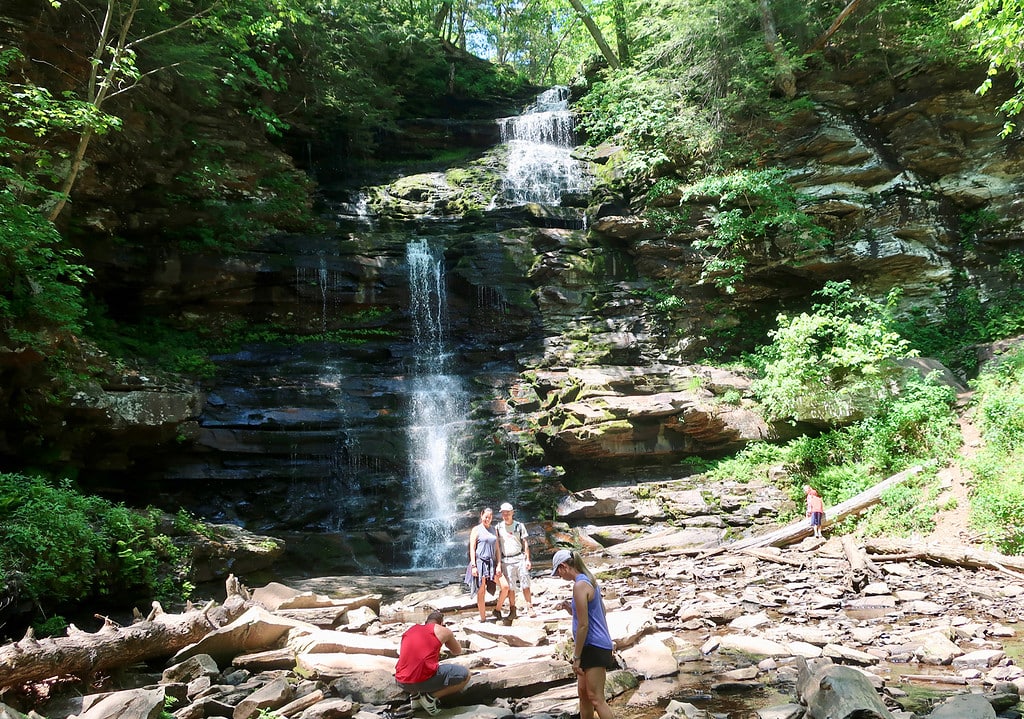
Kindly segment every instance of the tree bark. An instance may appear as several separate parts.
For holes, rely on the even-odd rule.
[[[191,609],[181,614],[165,614],[159,604],[154,602],[150,617],[126,627],[121,627],[108,620],[96,633],[83,632],[71,625],[66,636],[36,640],[29,631],[21,641],[0,647],[0,690],[66,675],[88,677],[97,672],[173,655],[181,649],[197,641],[214,629],[224,625],[241,615],[250,603],[245,591],[232,576],[227,579],[227,597],[223,605],[218,607],[212,602],[200,609]]]
[[[872,569],[865,555],[857,546],[852,536],[847,535],[842,537],[842,543],[845,553],[850,564],[851,574],[851,586],[856,591],[860,591],[867,583],[867,576],[869,569]]]
[[[629,46],[629,42],[628,25],[625,7],[624,0],[613,0],[612,6],[613,18],[615,29],[617,52],[618,50],[618,58],[622,66],[629,66],[631,61],[631,56]]]
[[[765,45],[774,60],[776,69],[775,84],[788,99],[794,97],[796,93],[796,82],[789,57],[779,45],[777,28],[769,0],[758,0],[762,18],[762,24]]]
[[[913,558],[936,563],[961,567],[982,568],[1002,571],[1007,569],[1020,572],[1024,570],[1024,557],[1004,555],[996,552],[973,549],[967,546],[934,544],[916,541],[881,538],[865,539],[865,549],[870,553],[884,555],[900,555],[905,558]]]
[[[595,41],[608,64],[613,69],[618,69],[622,66],[605,39],[599,28],[582,4],[581,0],[568,0],[581,19]]]
[[[863,511],[878,502],[885,491],[906,481],[923,470],[925,465],[917,465],[890,477],[850,499],[827,510],[828,517],[823,527]],[[736,541],[723,548],[732,551],[737,551],[753,547],[774,546],[783,546],[799,540],[811,534],[812,530],[806,519],[765,534]]]
[[[858,6],[861,0],[850,0],[846,7],[842,10],[827,30],[806,50],[807,55],[822,50],[827,42],[838,30],[843,23]]]

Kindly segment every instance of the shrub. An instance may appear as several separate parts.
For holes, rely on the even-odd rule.
[[[140,513],[98,497],[79,494],[66,479],[55,487],[42,478],[15,474],[0,474],[0,509],[5,519],[0,526],[0,581],[18,575],[27,596],[43,607],[78,601],[91,596],[131,590],[147,590],[158,596],[172,597],[179,594],[175,587],[186,570],[185,558],[157,528],[157,513],[153,512]]]
[[[903,372],[892,360],[913,355],[908,342],[890,329],[890,318],[886,307],[852,292],[849,281],[828,283],[816,295],[826,301],[814,306],[811,313],[803,313],[796,317],[778,316],[778,329],[771,333],[773,342],[758,353],[764,367],[764,378],[753,387],[771,416],[801,420],[850,421],[875,414],[884,400],[892,395],[892,383]]]
[[[1024,348],[1018,348],[980,375],[976,381],[975,417],[984,442],[983,448],[970,465],[974,478],[971,500],[972,524],[1002,552],[1016,554],[1024,552]]]

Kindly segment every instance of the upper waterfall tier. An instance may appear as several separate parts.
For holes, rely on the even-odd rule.
[[[587,191],[589,185],[588,178],[582,163],[571,156],[575,142],[574,115],[568,107],[569,91],[564,87],[555,87],[539,95],[536,101],[521,115],[498,120],[502,141],[508,147],[508,159],[503,181],[504,200],[512,204],[535,202],[552,205],[560,205],[564,194]]]

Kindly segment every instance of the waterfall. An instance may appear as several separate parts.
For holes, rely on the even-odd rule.
[[[457,480],[450,460],[459,429],[466,416],[464,394],[459,378],[448,372],[447,294],[443,255],[430,247],[425,239],[410,241],[406,248],[416,357],[410,400],[410,469],[414,491],[411,503],[416,526],[411,559],[411,567],[420,569],[451,565],[448,556],[455,554],[454,539],[457,508],[455,499]]]
[[[582,163],[571,156],[575,142],[573,113],[568,108],[569,88],[559,86],[545,91],[522,115],[498,120],[502,142],[506,144],[508,151],[507,167],[503,180],[504,199],[513,205],[534,202],[550,205],[560,205],[562,197],[566,193],[586,191],[590,186]]]

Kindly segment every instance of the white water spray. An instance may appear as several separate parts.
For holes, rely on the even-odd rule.
[[[418,239],[406,245],[414,336],[417,350],[415,372],[410,400],[410,467],[415,495],[413,502],[416,512],[416,530],[411,559],[412,568],[429,568],[447,566],[446,557],[453,552],[456,512],[455,492],[458,484],[451,461],[459,429],[466,416],[464,394],[459,378],[448,372],[446,280],[442,255],[430,247],[426,240]]]
[[[586,191],[590,186],[582,163],[571,156],[575,142],[573,113],[568,108],[569,88],[559,86],[546,91],[522,115],[498,120],[502,142],[508,146],[508,160],[503,182],[503,193],[506,201],[513,204],[535,202],[551,205],[560,205],[563,194]]]

